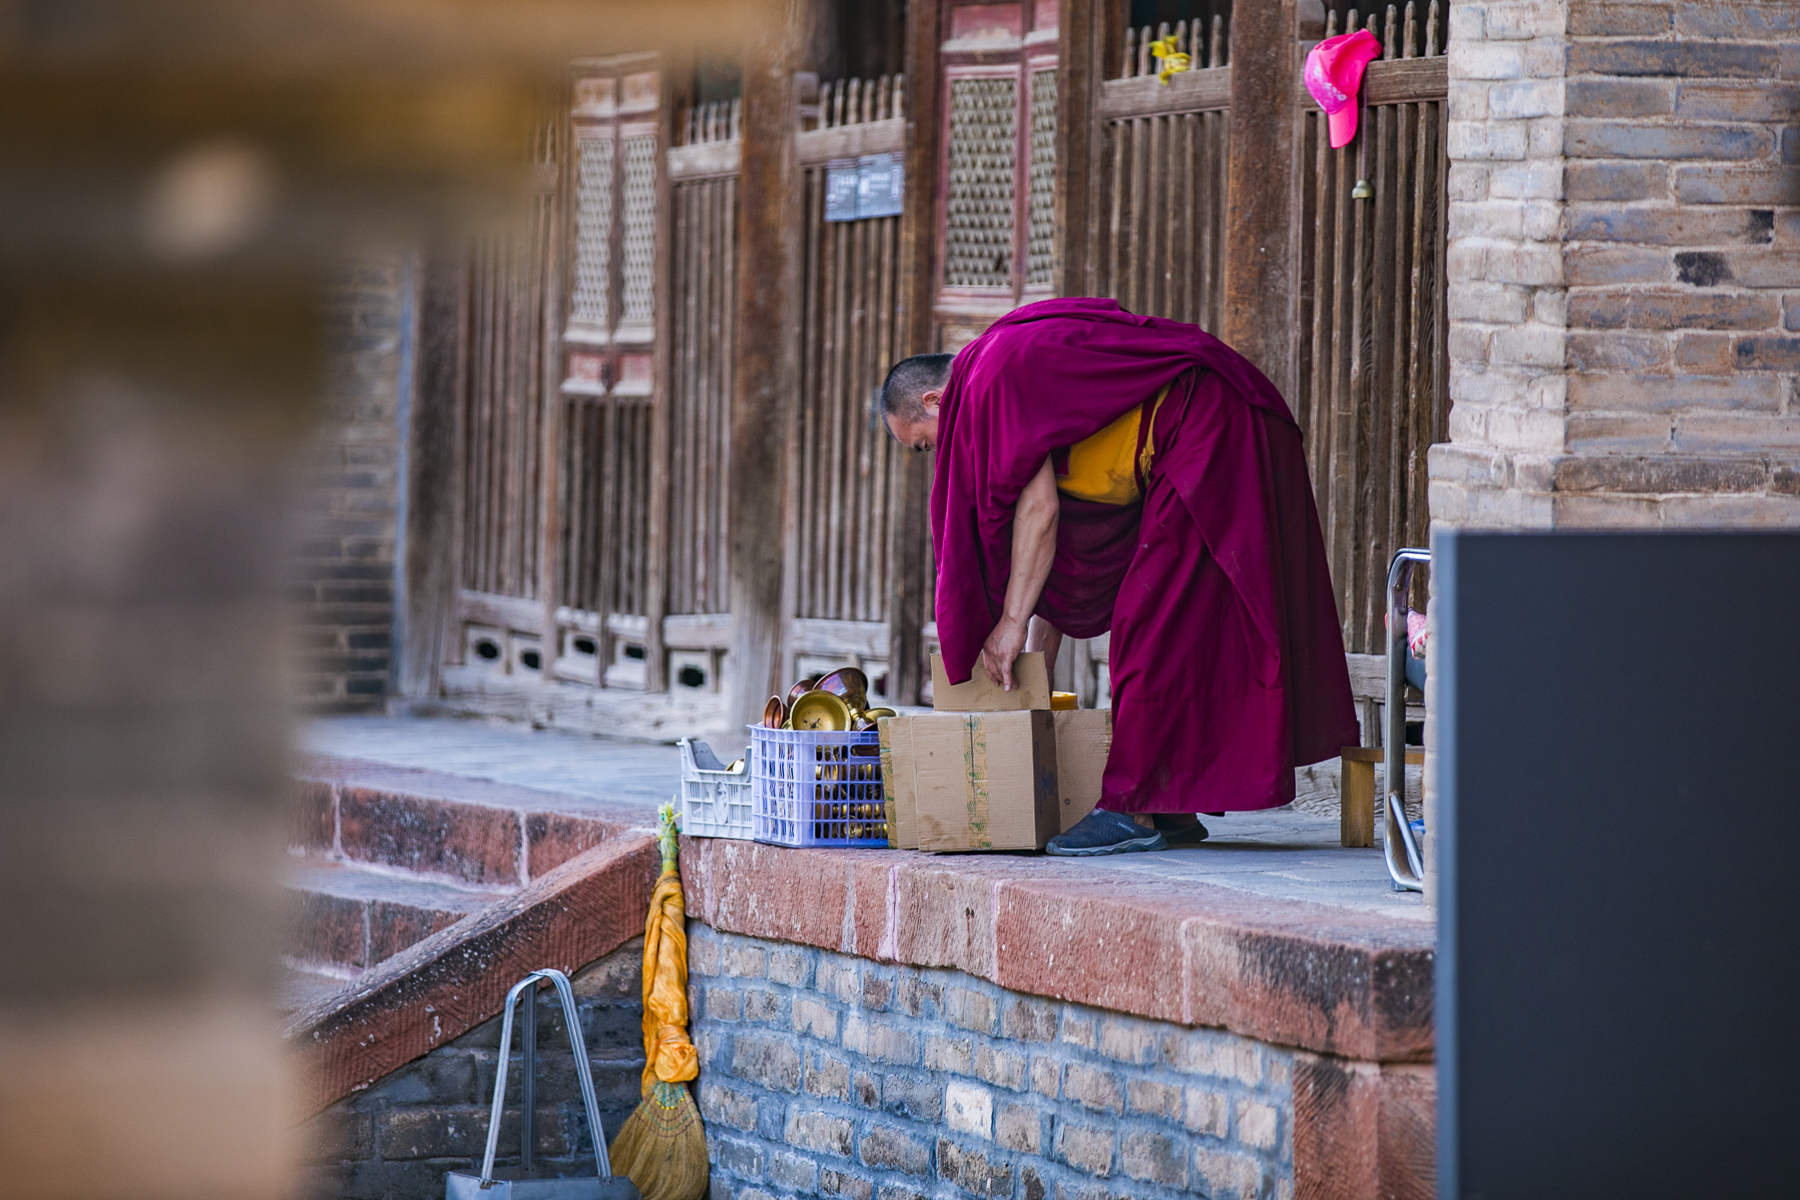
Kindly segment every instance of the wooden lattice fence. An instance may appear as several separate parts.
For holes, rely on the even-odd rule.
[[[1209,24],[1200,19],[1126,31],[1118,75],[1103,82],[1098,103],[1090,211],[1087,294],[1111,296],[1131,311],[1196,323],[1216,332],[1221,309],[1230,97],[1229,38],[1224,16],[1215,16]],[[1151,42],[1173,36],[1178,53],[1189,55],[1193,67],[1160,80]]]
[[[790,627],[796,670],[813,661],[860,661],[879,677],[887,657],[890,531],[899,449],[874,417],[873,401],[881,380],[898,355],[897,326],[899,216],[885,216],[846,221],[826,220],[827,183],[832,168],[847,169],[864,155],[899,154],[904,140],[903,79],[827,82],[820,90],[817,126],[799,136],[799,151],[805,178],[801,385],[790,478],[795,491],[791,554],[796,599]]]
[[[1358,135],[1345,149],[1329,149],[1325,114],[1308,102],[1301,115],[1302,202],[1297,227],[1302,231],[1296,352],[1298,387],[1290,399],[1304,432],[1348,650],[1372,654],[1383,644],[1383,593],[1388,560],[1397,547],[1427,545],[1426,449],[1448,437],[1447,318],[1445,303],[1446,200],[1444,24],[1435,0],[1422,13],[1411,3],[1368,17],[1367,25],[1382,41],[1383,57],[1367,67]],[[1344,27],[1329,13],[1326,36],[1358,29],[1359,14],[1350,9]]]

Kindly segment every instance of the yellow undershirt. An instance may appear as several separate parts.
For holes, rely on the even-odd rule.
[[[1132,408],[1100,431],[1070,447],[1065,454],[1054,455],[1058,491],[1074,499],[1114,505],[1132,504],[1141,496],[1140,481],[1150,471],[1154,456],[1154,424],[1156,411],[1169,390],[1166,386],[1150,403]],[[1142,428],[1146,406],[1149,410],[1149,429]]]

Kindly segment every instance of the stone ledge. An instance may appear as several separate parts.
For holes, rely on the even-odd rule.
[[[369,970],[348,987],[297,1012],[283,1031],[302,1060],[302,1109],[308,1117],[497,1015],[508,989],[529,971],[548,966],[572,972],[601,958],[643,932],[649,896],[661,862],[653,837],[625,834],[569,860],[503,900],[431,936]]]
[[[1308,902],[1273,899],[1210,884],[1171,879],[1136,884],[1075,861],[1013,856],[929,857],[910,852],[869,850],[794,850],[731,839],[684,839],[682,865],[689,915],[718,930],[814,946],[887,962],[960,969],[1009,989],[1182,1024],[1219,1027],[1267,1042],[1364,1061],[1432,1060],[1434,925]]]
[[[514,888],[615,837],[650,832],[653,822],[641,808],[601,803],[591,797],[516,786],[444,773],[327,755],[304,755],[296,770],[297,799],[289,837],[291,848],[308,856],[394,868],[460,885],[504,890]]]

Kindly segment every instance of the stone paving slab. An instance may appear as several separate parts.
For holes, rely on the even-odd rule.
[[[678,789],[679,760],[677,748],[474,719],[346,716],[314,720],[302,730],[301,747],[311,752],[451,774],[648,810],[671,798]],[[1395,893],[1388,881],[1380,849],[1346,849],[1340,846],[1338,816],[1285,809],[1202,818],[1213,836],[1202,847],[1151,854],[1134,854],[1084,860],[1099,878],[1125,883],[1180,882],[1208,883],[1272,899],[1301,900],[1423,923],[1433,919],[1418,893]],[[938,856],[938,862],[993,860],[1002,856]]]
[[[300,749],[313,753],[452,774],[650,809],[670,800],[678,788],[679,750],[673,746],[614,740],[560,730],[545,730],[476,719],[345,716],[310,721],[300,733]]]

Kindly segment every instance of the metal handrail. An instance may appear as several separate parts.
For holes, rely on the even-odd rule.
[[[1387,681],[1383,737],[1385,806],[1384,860],[1396,890],[1424,891],[1424,871],[1422,851],[1405,816],[1405,671],[1407,598],[1415,565],[1431,563],[1430,550],[1404,547],[1394,555],[1387,578]]]
[[[533,972],[513,986],[506,997],[494,1093],[479,1186],[484,1190],[491,1187],[503,1109],[510,1054],[515,1005],[522,993],[533,994],[541,981],[551,982],[560,999],[584,1107],[594,1140],[597,1174],[602,1183],[611,1182],[612,1174],[604,1130],[601,1124],[596,1091],[569,979],[563,971],[547,968]],[[526,1070],[536,1065],[534,1048],[526,1051]],[[528,1141],[532,1136],[529,1116],[524,1123],[524,1136]],[[531,1150],[529,1144],[521,1157],[530,1163]],[[532,1017],[535,1024],[535,998],[532,994]],[[535,1099],[527,1093],[526,1104]],[[535,1041],[535,1030],[528,1031]]]

